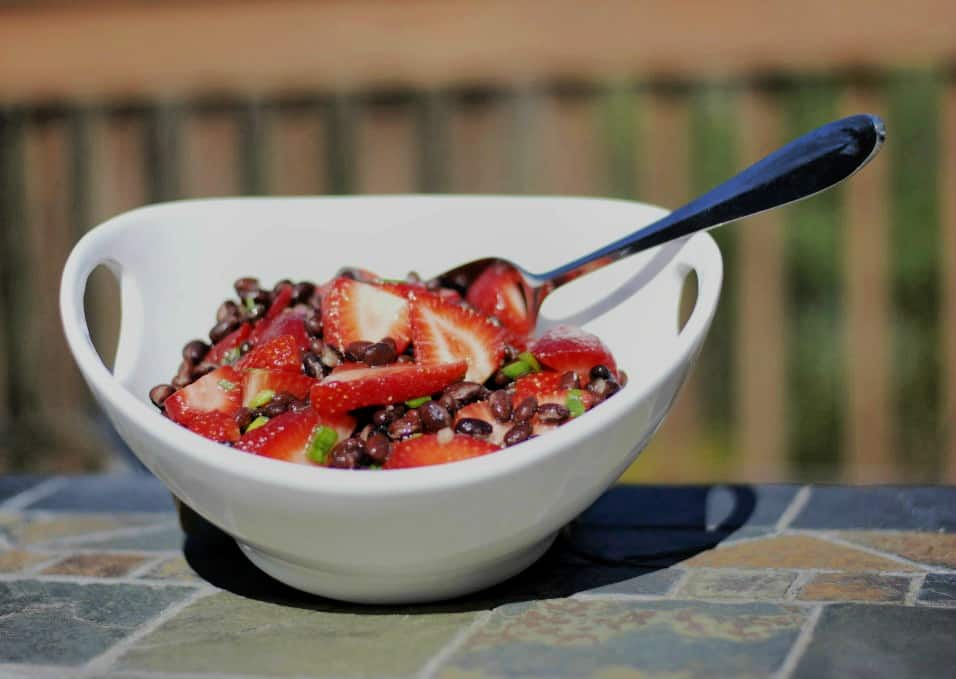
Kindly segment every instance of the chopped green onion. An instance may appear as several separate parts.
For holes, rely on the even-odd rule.
[[[218,380],[218,385],[222,390],[227,391],[231,391],[236,388],[236,384],[230,381],[225,379]]]
[[[431,400],[431,396],[423,396],[408,400],[404,403],[410,408],[418,408],[426,403]]]
[[[254,297],[247,297],[242,301],[247,310],[251,312],[254,310],[256,303]]]
[[[516,379],[532,372],[533,369],[531,365],[523,360],[518,360],[503,367],[500,371],[510,379]]]
[[[308,459],[317,464],[324,465],[326,461],[328,454],[338,441],[338,433],[333,429],[323,425],[319,425],[314,430],[308,445],[306,453]]]
[[[225,353],[223,359],[223,364],[230,365],[236,362],[241,356],[241,351],[239,347],[235,347]]]
[[[518,354],[518,359],[528,364],[531,368],[533,372],[541,372],[541,365],[537,360],[532,353],[528,352],[523,352]]]
[[[258,392],[250,403],[249,407],[255,409],[266,405],[271,402],[275,395],[274,390],[266,389]]]
[[[387,284],[400,284],[408,282],[404,279],[386,278],[381,278],[380,281]]]
[[[380,470],[383,468],[382,465],[378,464],[370,464],[367,468],[367,469],[372,470]]]
[[[582,397],[582,391],[578,389],[570,389],[567,394],[565,404],[570,412],[572,417],[577,417],[583,414],[586,409]]]
[[[264,416],[257,416],[248,426],[245,431],[247,433],[263,426],[269,421],[269,418]]]

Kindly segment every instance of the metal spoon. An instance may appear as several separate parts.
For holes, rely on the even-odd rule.
[[[561,285],[622,258],[698,231],[709,229],[808,197],[838,184],[862,168],[877,154],[885,140],[884,122],[875,115],[859,114],[826,124],[794,140],[693,201],[633,233],[580,258],[545,273],[535,274],[505,259],[486,258],[463,264],[435,277],[434,281],[464,292],[488,267],[498,267],[504,276],[509,268],[519,273],[513,280],[518,280],[526,303],[529,325],[533,327],[544,298]]]

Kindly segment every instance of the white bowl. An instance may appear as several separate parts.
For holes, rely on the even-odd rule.
[[[504,255],[536,271],[545,271],[626,234],[664,214],[659,208],[632,202],[578,198],[397,196],[391,197],[264,198],[199,200],[150,206],[111,219],[82,237],[67,261],[62,278],[60,304],[68,344],[95,397],[133,452],[185,503],[233,537],[255,565],[277,579],[304,591],[355,602],[391,603],[436,600],[475,591],[518,573],[545,552],[560,528],[589,506],[631,463],[659,427],[702,344],[718,302],[723,266],[715,242],[703,233],[621,261],[559,289],[544,304],[539,329],[561,321],[582,325],[603,338],[631,379],[618,395],[554,432],[491,455],[446,465],[378,473],[305,467],[240,452],[202,438],[160,416],[146,396],[153,385],[168,381],[179,363],[181,345],[210,328],[215,310],[239,275],[254,275],[270,283],[282,278],[324,280],[342,265],[363,266],[386,276],[402,276],[411,268],[428,277],[453,264],[488,255]],[[89,339],[83,303],[87,277],[103,263],[121,280],[122,323],[114,371],[108,372]],[[692,269],[698,274],[698,300],[686,326],[678,332],[678,304],[683,281]]]

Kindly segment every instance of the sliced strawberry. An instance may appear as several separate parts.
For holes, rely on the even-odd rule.
[[[259,368],[299,372],[301,368],[301,352],[294,335],[281,335],[273,339],[261,344],[242,357],[234,364],[236,368]]]
[[[410,301],[410,312],[412,335],[416,361],[420,363],[438,363],[465,360],[468,364],[467,380],[482,383],[490,377],[500,365],[504,349],[504,330],[475,312],[442,300],[434,296],[416,296]]]
[[[467,418],[474,418],[482,420],[492,425],[492,432],[487,438],[487,440],[498,445],[502,445],[504,435],[514,426],[514,422],[504,423],[500,423],[494,416],[492,412],[488,401],[479,401],[468,405],[457,411],[455,419],[455,425],[462,419]]]
[[[310,397],[312,407],[318,412],[325,414],[336,414],[371,405],[387,405],[434,393],[463,378],[468,366],[463,360],[452,363],[424,365],[408,364],[395,364],[383,367],[359,368],[341,371],[331,374],[311,388]]]
[[[252,331],[252,326],[248,323],[243,323],[239,328],[228,335],[212,346],[203,361],[219,365],[222,364],[228,353],[234,349],[236,349],[248,338]]]
[[[561,388],[560,384],[562,377],[562,373],[554,372],[543,372],[535,374],[527,375],[518,379],[515,383],[515,404],[530,396],[535,396],[539,404],[548,403],[557,403],[566,406],[568,394],[571,390]],[[595,396],[586,390],[577,390],[585,409],[589,409],[595,404]]]
[[[294,308],[285,310],[266,324],[265,319],[253,332],[250,338],[250,343],[257,345],[263,344],[283,335],[291,335],[295,340],[295,344],[302,353],[310,349],[310,340],[305,325],[305,318],[310,310],[300,307]]]
[[[320,425],[329,427],[335,430],[340,441],[350,436],[355,426],[355,419],[347,415],[331,416],[320,416],[310,408],[300,413],[286,412],[272,419],[263,426],[245,434],[240,438],[235,447],[242,450],[273,458],[301,464],[315,465],[306,455],[307,449],[314,429]]]
[[[526,335],[533,329],[533,320],[528,313],[522,288],[523,281],[518,271],[504,264],[496,264],[485,269],[467,290],[466,299],[469,303],[484,314],[496,316],[504,326],[519,336]]]
[[[471,436],[463,435],[455,435],[448,441],[442,444],[438,434],[429,434],[405,440],[395,444],[384,465],[384,469],[398,469],[443,464],[473,458],[500,450],[500,446]]]
[[[379,286],[346,278],[338,278],[331,287],[322,305],[322,316],[325,341],[343,353],[350,343],[357,341],[377,342],[386,337],[391,337],[395,342],[399,354],[404,351],[410,341],[409,314],[408,303],[403,296]]]
[[[242,405],[249,408],[257,395],[266,390],[270,390],[277,394],[285,392],[294,395],[298,400],[308,397],[311,387],[319,381],[304,374],[285,371],[277,371],[262,369],[249,369],[244,376],[242,398]]]
[[[196,432],[219,441],[232,441],[238,439],[239,431],[233,420],[231,427],[227,422],[241,406],[242,394],[242,374],[230,366],[225,366],[217,369],[171,395],[164,403],[165,410],[170,419]]]
[[[600,365],[607,366],[613,375],[617,376],[616,363],[610,351],[598,337],[578,327],[567,325],[558,325],[550,329],[532,343],[529,349],[540,363],[559,372],[574,371],[585,378],[593,366]]]

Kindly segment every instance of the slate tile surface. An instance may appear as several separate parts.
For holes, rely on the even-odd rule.
[[[171,672],[203,672],[212,669],[221,673],[244,673],[273,676],[348,677],[402,677],[415,675],[452,637],[473,620],[475,613],[438,613],[427,615],[407,615],[400,609],[389,612],[373,612],[322,610],[285,606],[219,593],[198,600],[135,644],[119,662],[119,668]]]
[[[869,531],[865,532],[846,532],[838,534],[843,539],[875,548],[885,552],[889,552],[910,560],[929,565],[956,569],[956,533],[884,532]]]
[[[835,604],[826,607],[815,629],[812,640],[793,676],[797,679],[819,679],[823,677],[866,677],[870,679],[898,679],[902,677],[919,677],[923,679],[952,679],[956,661],[956,646],[953,642],[953,632],[956,628],[956,609],[917,608],[887,605]]]
[[[854,487],[850,493],[846,487],[813,487],[808,503],[790,525],[794,528],[823,529],[883,529],[956,532],[956,487],[894,487],[890,486]]]
[[[51,559],[51,555],[31,552],[30,551],[13,549],[14,550],[0,551],[0,573],[12,573],[21,571],[34,565]]]
[[[102,554],[76,554],[65,558],[43,569],[41,574],[60,575],[76,575],[92,577],[118,577],[125,576],[132,570],[144,562],[144,558],[137,555],[100,553]]]
[[[766,676],[783,662],[805,619],[804,609],[763,603],[730,604],[672,601],[646,602],[594,600],[553,600],[510,605],[494,611],[488,622],[476,632],[439,672],[439,677],[548,677],[677,676],[683,677]]]
[[[90,536],[93,540],[97,539],[96,534],[149,525],[156,520],[145,516],[114,514],[68,514],[53,516],[34,516],[19,518],[3,527],[4,532],[11,543],[22,546],[54,542],[66,539],[73,541],[84,536]]]
[[[82,663],[100,654],[147,620],[157,615],[171,604],[189,595],[194,590],[180,587],[153,588],[121,584],[80,584],[31,580],[0,582],[0,662],[65,665]]]
[[[852,601],[903,602],[909,590],[910,578],[870,573],[823,573],[816,575],[804,585],[799,594],[797,599],[811,601]]]
[[[142,551],[173,551],[182,549],[184,539],[184,535],[177,523],[169,523],[168,525],[152,527],[144,530],[102,538],[94,537],[73,542],[72,545],[86,549],[123,550]]]
[[[202,581],[199,577],[183,557],[177,556],[161,562],[146,572],[141,577],[150,579],[169,580],[177,580]]]
[[[956,606],[956,574],[938,574],[930,573],[926,577],[918,595],[918,601],[926,603],[930,603],[938,605],[947,605]]]
[[[48,477],[22,475],[12,476],[4,476],[0,475],[0,504],[27,490],[48,478]]]
[[[749,571],[745,572],[735,571],[719,571],[708,571],[692,572],[677,593],[679,598],[698,598],[741,599],[752,600],[783,599],[789,588],[796,578],[796,573],[783,571]]]
[[[95,512],[174,512],[174,505],[171,494],[158,479],[149,475],[141,474],[127,474],[129,475],[72,477],[62,488],[30,505],[28,509]]]

